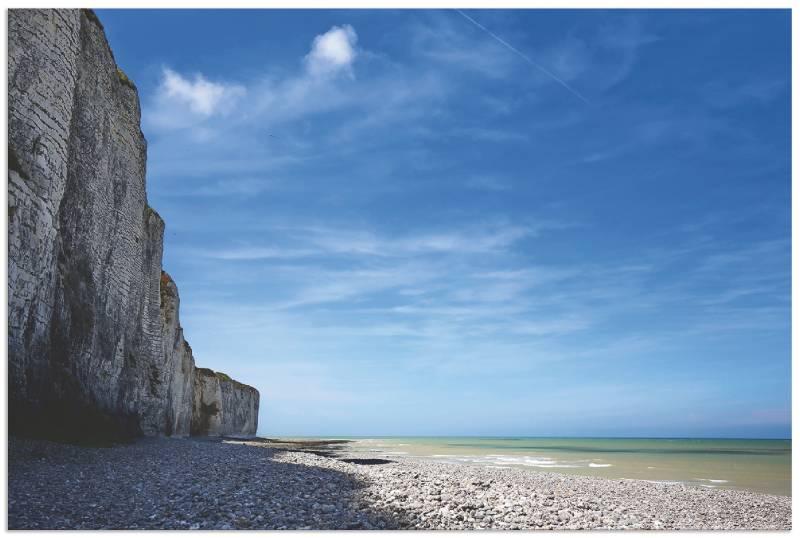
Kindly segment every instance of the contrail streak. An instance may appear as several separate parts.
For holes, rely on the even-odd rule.
[[[459,9],[454,9],[461,15],[477,27],[485,32],[497,41],[516,54],[533,66],[558,83],[574,95],[589,105],[589,102],[586,98],[564,81],[535,61],[489,30],[485,27]]]

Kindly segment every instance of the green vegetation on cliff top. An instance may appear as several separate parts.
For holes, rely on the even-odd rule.
[[[137,90],[136,85],[129,78],[126,74],[121,68],[117,67],[116,70],[117,75],[121,83],[125,85],[134,90]]]

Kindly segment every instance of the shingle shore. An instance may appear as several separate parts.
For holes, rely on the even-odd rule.
[[[378,529],[389,528],[464,529],[483,528],[508,529],[564,528],[645,529],[791,529],[791,498],[732,490],[712,490],[691,486],[564,475],[510,468],[487,468],[409,459],[382,465],[360,465],[306,452],[296,452],[214,440],[142,439],[134,444],[105,448],[91,448],[12,438],[9,442],[9,528],[68,529],[99,528],[122,529],[228,529],[245,528]]]

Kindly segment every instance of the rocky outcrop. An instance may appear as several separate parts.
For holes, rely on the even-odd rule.
[[[179,311],[180,301],[176,285],[166,272],[162,272],[160,279],[160,296],[162,328],[163,358],[163,381],[166,385],[168,406],[165,418],[165,434],[170,435],[174,434],[183,435],[190,431],[194,404],[195,363],[191,348],[184,338],[179,319]]]
[[[225,374],[204,368],[196,368],[195,372],[194,395],[194,409],[192,417],[191,431],[192,435],[218,436],[218,435],[241,436],[251,435],[257,426],[253,420],[258,414],[259,398],[258,391],[252,387],[240,383],[232,379]]]
[[[100,23],[92,11],[11,9],[8,16],[8,104],[9,108],[8,183],[8,318],[9,425],[12,432],[65,436],[189,435],[195,422],[195,363],[179,323],[177,287],[161,269],[164,222],[148,204],[145,189],[146,142],[140,129],[140,106],[136,88],[117,66]],[[213,434],[255,434],[258,391],[236,384],[220,385],[220,412],[239,419],[221,420]],[[225,405],[246,405],[246,409],[225,409]]]

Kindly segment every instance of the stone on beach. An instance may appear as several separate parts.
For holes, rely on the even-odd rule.
[[[791,498],[736,490],[713,490],[680,484],[655,484],[641,481],[575,476],[513,468],[487,468],[408,458],[380,465],[360,465],[308,452],[275,448],[276,442],[153,438],[109,448],[93,448],[11,438],[9,445],[9,529],[443,529],[591,529],[791,529]]]

